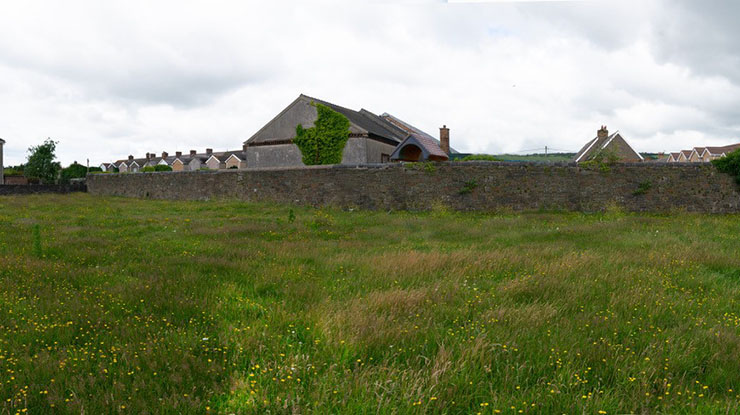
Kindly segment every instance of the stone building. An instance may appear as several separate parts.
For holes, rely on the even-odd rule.
[[[364,109],[357,111],[349,109],[304,95],[300,96],[243,144],[246,154],[246,165],[251,168],[270,167],[288,167],[303,166],[301,150],[292,142],[296,135],[296,128],[299,124],[304,128],[311,128],[318,117],[318,112],[314,104],[322,104],[345,116],[350,122],[350,134],[342,154],[342,164],[361,164],[390,162],[392,154],[402,142],[413,135],[423,139],[428,135],[386,113],[380,116]],[[426,143],[439,151],[439,144],[433,139]]]
[[[578,162],[584,162],[600,156],[606,158],[614,158],[621,162],[640,162],[645,161],[643,157],[629,145],[619,132],[609,135],[606,126],[602,126],[597,132],[597,136],[586,144],[576,155],[573,161]]]

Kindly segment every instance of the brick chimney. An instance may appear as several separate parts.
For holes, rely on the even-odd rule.
[[[609,136],[607,128],[605,125],[602,125],[600,129],[597,132],[597,136],[599,139],[606,138]]]
[[[129,161],[133,161],[134,160],[134,156],[133,155],[129,155],[128,158]]]
[[[209,155],[211,155],[213,153],[213,149],[211,148],[207,148],[206,150],[206,154]]]
[[[192,157],[196,155],[197,153],[197,151],[195,150],[190,150],[190,156]]]
[[[176,153],[175,153],[177,158],[181,157],[182,156],[182,152],[180,151],[176,151]]]
[[[442,125],[444,126],[440,129],[440,147],[445,153],[449,155],[450,153],[450,141],[449,128],[446,127],[446,125]]]
[[[168,157],[168,153],[166,152],[162,152],[161,156],[163,157],[161,158],[166,158]]]
[[[148,160],[151,158],[151,154],[148,152],[147,151],[145,158]]]

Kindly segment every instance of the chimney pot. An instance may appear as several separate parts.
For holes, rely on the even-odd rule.
[[[206,150],[206,154],[210,155],[211,154],[213,153],[213,149],[211,148],[207,148]]]
[[[195,150],[190,150],[190,155],[191,157],[196,155],[197,153],[197,151]]]
[[[178,157],[178,158],[182,156],[182,152],[180,151],[176,151],[176,157]]]
[[[440,129],[440,147],[445,153],[449,155],[450,153],[450,141],[449,128],[446,127],[446,125],[442,125],[444,126]]]
[[[600,129],[597,132],[597,137],[600,138],[604,138],[608,137],[609,134],[608,133],[607,127],[604,125],[602,125]]]

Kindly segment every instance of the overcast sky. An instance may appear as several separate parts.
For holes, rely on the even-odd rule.
[[[388,112],[436,136],[442,123],[450,126],[452,146],[462,152],[502,153],[545,147],[576,151],[605,123],[611,131],[618,130],[639,151],[667,151],[698,146],[740,142],[740,11],[740,1],[687,0],[491,2],[377,1],[91,1],[5,1],[0,6],[0,137],[6,140],[6,166],[24,162],[28,148],[50,137],[59,141],[58,156],[64,165],[89,158],[92,165],[146,152],[236,149],[302,92],[353,109],[365,108],[378,114]]]

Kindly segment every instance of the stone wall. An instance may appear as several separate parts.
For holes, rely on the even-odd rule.
[[[323,166],[277,169],[252,169],[242,170],[89,175],[88,190],[91,194],[145,198],[202,200],[220,198],[325,206],[350,207],[369,209],[427,209],[443,206],[459,210],[531,210],[548,209],[583,211],[599,211],[615,205],[630,211],[665,212],[679,210],[698,212],[727,213],[740,212],[740,189],[732,177],[718,172],[712,165],[639,163],[587,168],[573,164],[510,163],[503,162],[448,162],[444,163],[381,164],[357,166]]]
[[[13,184],[0,185],[0,196],[7,195],[23,195],[30,194],[53,193],[60,193],[85,192],[87,191],[86,183],[70,183],[72,184],[49,185],[11,185]]]

